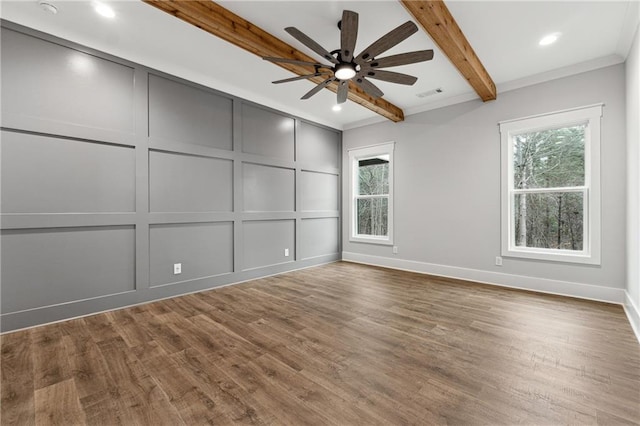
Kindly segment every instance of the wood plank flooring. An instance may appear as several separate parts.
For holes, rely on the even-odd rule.
[[[498,424],[640,424],[640,347],[620,306],[538,294],[349,263],[340,262],[228,287],[3,335],[1,346],[1,424],[6,425],[52,424],[143,425],[254,424],[263,425]]]

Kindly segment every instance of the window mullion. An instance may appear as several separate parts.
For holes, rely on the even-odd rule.
[[[521,194],[532,193],[544,193],[567,192],[579,192],[583,191],[588,187],[584,186],[578,186],[574,187],[563,187],[541,188],[537,188],[511,189],[512,193],[516,194],[523,193]]]
[[[365,195],[356,195],[355,198],[359,199],[363,199],[382,198],[389,198],[389,194],[369,194]]]

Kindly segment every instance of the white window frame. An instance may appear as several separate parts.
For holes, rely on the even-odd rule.
[[[517,119],[499,122],[501,137],[501,236],[502,256],[553,261],[599,265],[601,260],[601,209],[600,186],[600,157],[602,104],[588,106]],[[515,222],[513,218],[515,193],[538,193],[549,192],[555,188],[547,188],[518,190],[514,189],[513,172],[513,136],[524,133],[585,124],[585,179],[584,186],[555,189],[564,192],[583,192],[583,218],[584,234],[582,251],[525,247],[515,246]]]
[[[349,232],[349,241],[354,242],[387,245],[393,245],[393,229],[394,217],[393,213],[394,209],[393,197],[394,191],[394,152],[395,142],[387,142],[387,143],[357,148],[348,150],[349,162],[349,193],[350,197],[349,208],[350,227]],[[389,192],[387,196],[388,200],[388,211],[387,236],[378,236],[362,234],[357,234],[357,193],[356,186],[358,183],[358,162],[361,160],[376,157],[382,155],[389,155]]]

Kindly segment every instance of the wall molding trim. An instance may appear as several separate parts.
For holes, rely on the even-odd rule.
[[[178,286],[165,286],[158,288],[152,288],[143,293],[129,292],[69,302],[0,315],[2,326],[0,336],[28,329],[81,318],[152,303],[163,300],[194,294],[262,279],[300,270],[307,269],[340,261],[338,253],[307,259],[243,271],[236,274],[225,274],[220,276],[189,280],[183,283],[188,285],[188,289]],[[125,293],[130,293],[128,298]]]
[[[632,329],[639,343],[640,343],[640,310],[633,301],[629,293],[625,290],[625,303],[623,304],[624,310],[630,323]]]
[[[501,273],[465,268],[434,264],[416,261],[360,254],[351,252],[342,252],[342,260],[352,262],[431,275],[470,281],[492,285],[584,299],[624,305],[625,290],[621,289],[556,280]]]

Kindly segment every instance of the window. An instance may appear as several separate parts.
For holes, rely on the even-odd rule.
[[[384,244],[393,244],[393,158],[394,142],[361,148],[349,150],[350,174],[350,190],[351,194],[350,213],[351,222],[350,231],[350,241]]]
[[[596,264],[600,263],[600,121],[602,114],[602,105],[597,105],[509,121],[500,123],[502,160],[502,256],[508,256],[559,261]]]

